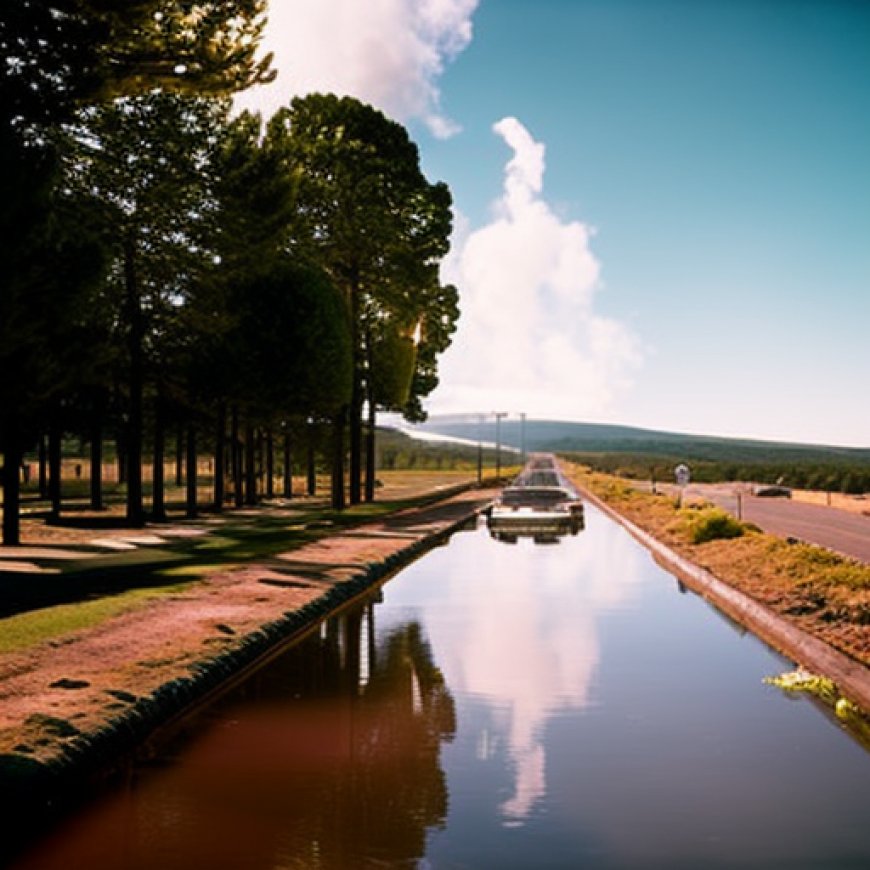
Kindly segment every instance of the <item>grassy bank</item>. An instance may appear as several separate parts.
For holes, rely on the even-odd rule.
[[[639,491],[627,481],[610,475],[591,472],[583,466],[572,465],[567,467],[575,480],[660,541],[730,585],[749,595],[863,664],[870,665],[870,567],[815,546],[788,541],[762,532],[750,524],[742,523],[709,503],[679,504],[670,496]]]
[[[198,519],[151,525],[146,531],[153,542],[124,551],[101,550],[93,545],[94,539],[104,540],[109,536],[102,526],[111,510],[94,516],[93,528],[79,513],[70,526],[47,526],[42,518],[25,520],[25,536],[42,545],[43,555],[31,558],[32,565],[19,572],[10,564],[0,572],[5,616],[0,617],[0,654],[14,652],[44,642],[62,643],[65,637],[97,627],[116,616],[151,604],[156,598],[182,595],[194,584],[213,573],[231,570],[252,562],[261,562],[356,526],[434,501],[474,480],[466,471],[387,471],[377,502],[355,505],[337,513],[322,499],[300,499],[204,516]],[[81,548],[81,557],[55,561],[51,558],[52,546]],[[116,527],[111,534],[124,541],[125,529]],[[126,530],[135,537],[143,531]]]
[[[76,632],[89,630],[118,615],[132,610],[162,595],[182,593],[189,585],[176,583],[156,589],[135,589],[97,599],[53,606],[11,616],[2,620],[2,631],[0,635],[0,654],[12,652],[47,641],[51,641]]]

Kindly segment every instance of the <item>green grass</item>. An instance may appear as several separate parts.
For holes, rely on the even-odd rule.
[[[85,630],[158,596],[189,588],[192,584],[216,571],[231,570],[246,562],[265,561],[314,541],[394,513],[399,510],[440,500],[445,495],[418,489],[414,495],[352,506],[341,512],[336,512],[322,502],[313,503],[297,502],[292,509],[271,513],[267,508],[254,515],[225,512],[222,523],[205,536],[172,538],[157,546],[146,545],[130,551],[85,557],[63,563],[61,575],[40,578],[47,590],[41,607],[1,619],[0,654]],[[52,604],[62,596],[49,594],[51,584],[61,584],[67,591],[73,583],[82,598],[76,603]],[[10,575],[18,584],[32,584],[32,576]]]
[[[0,633],[0,653],[12,652],[39,643],[58,639],[81,630],[90,628],[110,618],[131,610],[147,601],[164,595],[177,593],[189,587],[189,583],[177,583],[157,588],[133,589],[119,594],[71,604],[58,605],[3,618],[3,629]]]
[[[741,537],[745,531],[742,523],[725,511],[716,507],[704,507],[700,509],[685,509],[680,512],[681,519],[689,539],[693,544],[701,544],[709,541]]]
[[[229,562],[224,562],[220,563],[193,563],[170,568],[163,569],[157,572],[161,577],[200,579],[219,571],[229,571],[239,567],[237,563]]]

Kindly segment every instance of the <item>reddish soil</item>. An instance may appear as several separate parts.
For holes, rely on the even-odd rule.
[[[263,627],[278,624],[306,606],[329,599],[329,592],[351,578],[364,581],[373,575],[372,566],[412,557],[426,542],[469,516],[493,497],[493,491],[471,490],[430,506],[412,509],[278,555],[276,559],[210,575],[181,593],[162,596],[88,630],[18,652],[0,655],[0,754],[11,753],[50,763],[63,757],[81,736],[97,733],[130,710],[138,700],[152,696],[162,686],[192,676],[200,666],[240,647]],[[46,527],[44,534],[27,537],[31,544],[65,544],[81,542],[81,532]]]

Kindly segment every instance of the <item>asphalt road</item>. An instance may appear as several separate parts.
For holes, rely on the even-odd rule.
[[[784,537],[791,537],[810,543],[816,544],[870,564],[870,517],[820,505],[803,503],[784,498],[756,497],[746,493],[737,494],[733,489],[720,486],[700,487],[691,486],[691,490],[697,492],[745,521],[753,523],[769,533]]]

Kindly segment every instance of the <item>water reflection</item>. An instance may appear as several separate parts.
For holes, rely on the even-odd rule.
[[[558,544],[562,538],[569,536],[576,536],[584,527],[584,514],[573,514],[548,527],[542,524],[523,526],[516,525],[507,528],[502,524],[493,521],[491,515],[486,521],[490,536],[495,540],[509,544],[515,544],[521,539],[530,539],[537,545],[549,545]]]
[[[484,700],[475,723],[479,761],[496,752],[504,754],[512,782],[498,806],[504,825],[522,824],[547,791],[545,734],[548,722],[568,710],[581,710],[590,705],[600,654],[597,620],[600,612],[629,606],[639,573],[637,560],[646,554],[636,548],[622,545],[617,528],[607,523],[594,536],[578,539],[568,560],[558,552],[535,546],[534,538],[519,538],[516,548],[493,547],[482,537],[462,541],[467,557],[462,563],[451,562],[439,580],[438,599],[463,600],[462,609],[427,606],[427,629],[448,683],[454,693]],[[403,589],[388,589],[388,602],[400,601]]]
[[[424,853],[427,830],[445,824],[448,792],[439,757],[442,744],[451,740],[456,728],[455,704],[417,621],[410,621],[376,635],[373,603],[323,625],[322,630],[258,675],[208,715],[209,726],[196,722],[196,740],[181,739],[159,766],[139,770],[123,797],[110,799],[78,818],[18,866],[35,868],[102,867],[294,867],[343,868],[378,863],[393,867],[413,867]]]
[[[807,702],[789,700],[762,680],[788,667],[751,635],[736,631],[695,595],[686,593],[621,529],[590,509],[583,534],[563,537],[559,547],[537,547],[531,537],[503,547],[483,528],[460,534],[385,585],[382,597],[332,620],[205,714],[161,757],[133,771],[123,792],[83,813],[18,865],[29,868],[329,868],[386,867],[559,868],[829,868],[870,866],[866,807],[870,797],[870,756]]]

